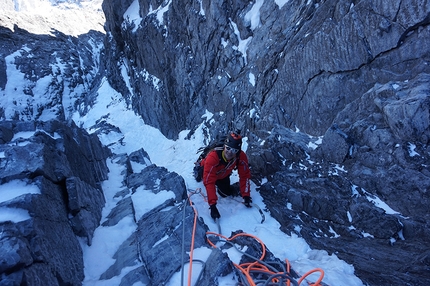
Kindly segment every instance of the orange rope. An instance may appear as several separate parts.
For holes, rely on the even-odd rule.
[[[285,259],[285,261],[287,269],[287,273],[290,273],[290,264],[288,260],[289,259]],[[290,286],[290,280],[288,280],[287,285],[288,286]]]
[[[197,188],[195,192],[192,193],[195,194],[200,194],[205,202],[209,201],[207,200],[207,196],[204,194],[203,193],[201,188]]]
[[[232,264],[244,274],[249,285],[256,286],[251,275],[251,271],[256,271],[263,272],[270,276],[279,274],[280,276],[288,273],[286,284],[288,286],[291,284],[290,278],[288,277],[290,273],[290,264],[288,260],[285,260],[286,266],[286,273],[280,272],[275,272],[271,270],[266,266],[262,264],[257,261],[250,263],[243,263],[239,265],[234,263]],[[206,235],[212,235],[220,237],[226,241],[230,241],[240,236],[245,236],[250,237],[258,241],[261,246],[262,250],[262,256],[257,260],[262,261],[266,254],[266,249],[264,243],[257,237],[253,235],[245,233],[241,233],[237,234],[230,238],[228,238],[220,234],[213,232],[207,232]],[[310,286],[321,286],[321,282],[324,276],[324,272],[321,268],[317,268],[308,272],[299,279],[298,285],[308,276],[313,273],[318,271],[321,273],[319,279],[314,283],[309,283]],[[213,242],[208,238],[208,242],[212,247],[216,248]],[[273,278],[272,282],[276,283],[280,281],[278,278]]]
[[[306,273],[299,279],[298,283],[300,286],[300,284],[306,277],[315,272],[319,271],[321,273],[319,279],[314,283],[313,284],[309,283],[310,286],[319,286],[324,276],[324,272],[321,268],[318,268],[311,270]]]

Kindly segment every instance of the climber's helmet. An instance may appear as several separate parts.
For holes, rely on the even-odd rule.
[[[242,138],[239,134],[233,133],[232,133],[228,135],[224,142],[226,150],[231,152],[236,153],[240,151],[241,150],[242,142]]]

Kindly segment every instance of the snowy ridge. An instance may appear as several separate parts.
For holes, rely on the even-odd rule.
[[[16,0],[12,1],[3,1],[0,11],[0,25],[13,30],[15,25],[22,29],[34,34],[52,34],[53,29],[57,30],[67,35],[76,36],[87,33],[90,30],[104,32],[103,26],[105,21],[104,14],[101,9],[102,0],[86,1],[69,1],[65,2],[61,1],[35,0]]]

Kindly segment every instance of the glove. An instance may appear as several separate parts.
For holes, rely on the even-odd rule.
[[[252,206],[251,203],[252,205],[252,198],[249,196],[245,196],[244,198],[243,196],[245,206],[249,208],[253,207]]]
[[[211,215],[211,216],[214,220],[218,218],[220,218],[220,214],[216,206],[216,204],[212,204],[214,205],[210,205]]]

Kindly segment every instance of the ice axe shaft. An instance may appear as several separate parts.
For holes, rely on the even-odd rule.
[[[221,234],[223,233],[221,233],[220,218],[216,218],[215,221],[217,225],[218,229],[218,233]]]
[[[265,220],[265,216],[263,212],[260,207],[256,204],[255,203],[251,203],[252,206],[258,209],[259,212],[262,218],[261,223],[262,224]]]

